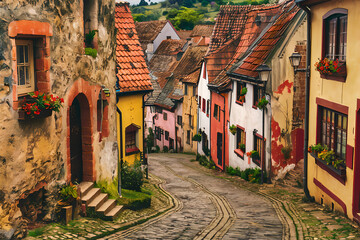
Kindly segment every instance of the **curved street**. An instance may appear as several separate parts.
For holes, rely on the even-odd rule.
[[[104,239],[215,239],[282,239],[283,233],[283,226],[270,202],[260,196],[243,189],[237,187],[230,182],[204,173],[191,166],[189,160],[195,159],[195,155],[165,154],[151,154],[149,157],[149,172],[164,180],[163,187],[167,191],[174,197],[178,203],[175,211],[150,224],[141,225],[125,231],[114,234]]]

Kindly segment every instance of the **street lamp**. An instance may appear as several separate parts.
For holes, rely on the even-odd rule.
[[[259,79],[263,84],[263,97],[265,97],[265,94],[266,84],[270,77],[270,74],[272,70],[268,65],[264,64],[262,64],[255,70],[259,75]],[[261,163],[261,184],[263,184],[264,180],[264,172],[265,154],[265,108],[263,108],[262,119],[262,138],[263,142],[262,146]],[[270,178],[270,173],[269,176]]]
[[[300,53],[296,52],[294,52],[289,58],[291,65],[294,69],[294,76],[298,71],[305,72],[306,70],[307,69],[302,69],[298,68],[300,65],[301,59],[302,57]]]

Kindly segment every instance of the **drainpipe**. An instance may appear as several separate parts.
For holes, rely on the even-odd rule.
[[[212,110],[211,112],[212,107],[211,109],[212,103],[212,94],[210,90],[211,89],[208,89],[210,94],[210,104],[209,102],[210,106],[209,121],[209,146],[208,144],[209,148],[209,157],[210,161],[212,161],[211,150],[211,122]]]
[[[118,160],[118,193],[120,197],[122,196],[121,189],[121,170],[123,162],[123,143],[122,126],[122,114],[121,110],[117,107],[116,108],[117,113],[118,111],[119,116],[119,120],[120,142],[120,148],[119,146],[120,154],[120,165],[119,163],[119,159]],[[119,155],[118,153],[118,159],[119,157]]]
[[[225,148],[226,150],[225,145],[225,139],[226,141],[225,134],[225,128],[226,130],[225,125],[226,125],[225,118],[225,96],[224,96],[218,92],[217,92],[223,99],[224,104],[223,105],[223,117],[224,121],[223,128],[223,149],[222,147],[223,153],[223,159],[222,163],[223,167],[223,171],[225,171]]]
[[[305,110],[304,133],[304,171],[303,180],[304,188],[304,192],[307,198],[311,200],[315,199],[310,195],[308,187],[308,149],[309,127],[309,104],[310,82],[310,74],[311,52],[311,12],[308,7],[298,4],[298,6],[304,10],[306,12],[307,16],[307,43],[306,66],[306,71],[305,94]]]
[[[144,99],[145,95],[143,95],[142,98],[142,111],[143,127],[143,135],[142,133],[143,141],[143,158],[144,156],[143,162],[145,166],[146,164],[145,169],[146,175],[146,179],[148,179],[148,154],[147,147],[145,148],[145,142],[146,144],[145,137],[145,123],[144,118],[145,104]],[[146,153],[145,155],[145,150],[146,148]]]

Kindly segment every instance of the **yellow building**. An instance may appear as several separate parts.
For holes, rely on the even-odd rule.
[[[358,27],[360,20],[360,1],[352,0],[299,0],[295,1],[304,9],[308,9],[311,16],[311,39],[309,39],[311,50],[309,58],[310,75],[309,114],[309,136],[308,143],[311,151],[308,156],[307,183],[310,195],[314,197],[316,201],[338,211],[344,212],[347,216],[355,221],[359,221],[360,177],[360,94],[358,90],[360,86],[359,78],[356,71],[360,58],[359,52],[360,48],[359,42],[360,34]],[[324,154],[320,155],[316,152],[325,146],[329,149]],[[326,62],[325,57],[336,62]],[[311,146],[321,144],[316,148]]]
[[[144,151],[144,96],[152,90],[149,72],[144,59],[144,55],[136,32],[134,23],[128,3],[122,2],[116,4],[115,17],[115,25],[117,29],[117,44],[116,48],[117,78],[116,94],[117,100],[117,124],[119,152],[120,159],[132,164],[135,159],[140,160],[140,153]]]

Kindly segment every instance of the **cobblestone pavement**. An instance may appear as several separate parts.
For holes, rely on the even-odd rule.
[[[230,182],[204,173],[188,166],[189,160],[195,156],[168,154],[157,154],[151,156],[149,160],[150,172],[166,181],[163,185],[164,189],[170,193],[182,203],[182,207],[172,214],[153,223],[147,226],[139,226],[136,231],[124,232],[120,232],[104,238],[105,239],[119,239],[120,237],[126,239],[221,239],[282,239],[283,231],[283,226],[277,214],[270,201],[260,196],[246,190],[237,187]]]

